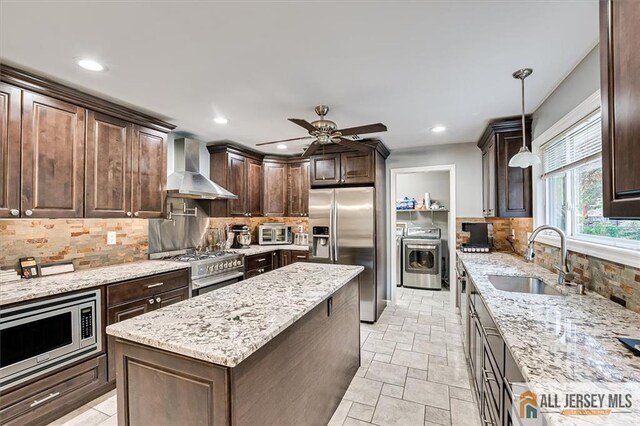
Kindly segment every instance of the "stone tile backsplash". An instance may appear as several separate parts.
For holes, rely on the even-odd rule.
[[[148,259],[148,221],[143,219],[12,219],[8,220],[0,220],[0,268],[18,268],[18,259],[31,256],[36,258],[38,264],[54,263],[71,261],[78,270]],[[107,245],[107,234],[110,230],[116,232],[116,245]]]

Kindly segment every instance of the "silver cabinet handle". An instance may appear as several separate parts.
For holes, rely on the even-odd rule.
[[[164,285],[163,281],[158,283],[146,285],[146,288],[153,288],[158,287]]]
[[[156,299],[155,299],[157,303],[160,303],[161,302],[161,298],[160,297],[156,297]]]
[[[56,393],[51,393],[47,396],[39,400],[34,400],[33,403],[30,404],[30,407],[34,407],[47,401],[60,395],[60,392],[54,392]]]
[[[132,216],[132,212],[131,211],[127,211],[126,214],[127,217],[131,217]]]
[[[153,302],[155,302],[153,298],[152,298],[148,300],[148,303],[151,305],[155,303]]]
[[[25,211],[25,215],[30,217],[31,215],[32,217],[33,211],[29,209]]]
[[[10,212],[11,215],[14,216],[19,216],[19,210],[17,209],[11,209]]]
[[[306,256],[302,255],[297,255],[296,257],[299,259],[306,259]]]
[[[492,381],[497,381],[494,374],[490,371],[486,369],[483,369],[483,372],[485,379],[487,382]],[[490,374],[494,377],[490,377],[489,375]]]
[[[257,259],[256,262],[262,262],[266,261],[266,258],[260,258],[262,259]]]
[[[135,217],[139,217],[139,212],[136,211],[134,214]]]

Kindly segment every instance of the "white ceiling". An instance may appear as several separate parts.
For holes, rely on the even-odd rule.
[[[389,1],[254,2],[158,1],[134,2],[2,1],[0,7],[0,56],[5,62],[26,67],[160,116],[204,141],[231,140],[250,146],[260,142],[306,135],[304,130],[285,120],[289,117],[314,119],[313,106],[322,102],[332,107],[329,115],[341,128],[383,121],[390,131],[380,135],[389,149],[477,141],[488,119],[520,113],[519,82],[510,76],[515,69],[532,66],[534,73],[527,81],[527,112],[532,112],[598,41],[598,0],[393,2]],[[108,73],[94,73],[78,68],[73,57],[96,57],[108,67]],[[225,127],[211,122],[216,114],[231,120]],[[446,133],[432,134],[429,129],[438,123],[447,127]],[[287,152],[302,149],[300,142]]]

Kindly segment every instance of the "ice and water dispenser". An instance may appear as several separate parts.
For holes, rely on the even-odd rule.
[[[311,257],[314,258],[318,258],[323,259],[330,260],[330,244],[329,227],[325,226],[314,226],[312,229],[312,234]]]

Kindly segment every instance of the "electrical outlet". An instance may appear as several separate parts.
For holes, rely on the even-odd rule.
[[[116,243],[116,232],[114,231],[108,231],[107,234],[107,245],[115,245]]]
[[[297,227],[297,231],[298,233],[302,233],[303,231],[303,227],[302,225],[298,225]]]

